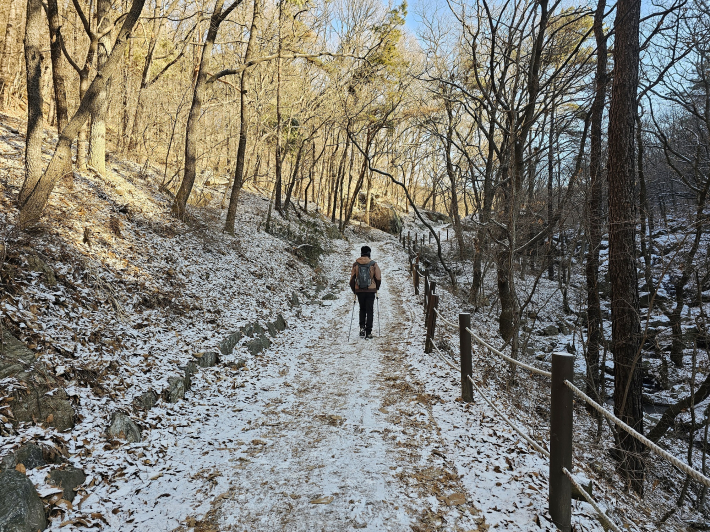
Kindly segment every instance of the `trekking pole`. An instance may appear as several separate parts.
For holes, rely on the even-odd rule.
[[[381,336],[380,315],[379,308],[379,299],[378,292],[376,292],[377,309],[378,317],[378,336]]]
[[[352,324],[354,316],[354,311],[355,303],[357,300],[356,296],[353,302],[353,305],[352,309],[350,326],[348,336],[348,343],[351,334]]]

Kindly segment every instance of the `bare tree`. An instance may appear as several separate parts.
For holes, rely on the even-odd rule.
[[[43,23],[41,0],[28,0],[24,44],[27,81],[27,92],[28,102],[25,159],[25,181],[19,195],[19,200],[22,204],[42,175],[42,162],[41,155],[43,136],[44,119],[43,112],[43,101],[41,87],[41,80],[43,56],[41,51]]]
[[[223,9],[225,0],[216,0],[215,6],[211,16],[207,33],[203,44],[201,57],[194,86],[193,99],[186,128],[185,139],[184,173],[182,182],[174,201],[172,209],[173,214],[179,218],[184,218],[186,210],[186,205],[194,184],[196,175],[197,149],[197,131],[198,123],[201,113],[208,77],[208,65],[220,25],[243,0],[235,0]]]
[[[132,7],[123,19],[123,24],[119,32],[110,55],[103,68],[95,77],[75,113],[66,128],[60,133],[58,142],[48,167],[38,180],[34,182],[30,181],[27,176],[23,187],[19,221],[21,227],[28,227],[38,222],[55,184],[66,172],[71,171],[71,144],[82,126],[89,118],[90,114],[97,109],[98,93],[104,89],[107,81],[119,66],[126,48],[128,39],[140,15],[145,0],[133,0]]]
[[[635,152],[635,126],[640,48],[639,41],[640,3],[635,0],[618,0],[614,29],[615,38],[614,53],[614,71],[609,119],[609,145],[608,174],[609,196],[609,273],[611,281],[612,335],[612,351],[614,359],[614,410],[617,417],[639,432],[643,433],[641,374],[638,358],[640,351],[640,331],[635,239],[637,217],[635,199],[635,177],[634,158],[628,155]],[[642,444],[622,430],[617,437],[620,450],[621,468],[632,487],[639,494],[643,493],[644,465]]]
[[[248,118],[246,102],[247,88],[251,79],[252,69],[246,68],[242,71],[240,78],[240,88],[239,107],[240,125],[236,165],[233,182],[225,225],[225,231],[233,233],[237,206],[239,195],[244,183],[244,165],[247,141]],[[256,38],[260,23],[261,15],[261,0],[254,0],[251,26],[247,45],[244,56],[244,64],[248,66],[253,57]]]

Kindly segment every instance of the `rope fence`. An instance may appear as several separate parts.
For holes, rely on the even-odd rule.
[[[507,355],[493,347],[469,329],[466,330],[471,336],[472,338],[495,354],[499,356],[507,361],[532,373],[542,375],[551,379],[552,373],[524,363]]]
[[[610,519],[597,503],[589,494],[582,485],[580,485],[571,473],[565,468],[561,469],[570,482],[577,490],[578,493],[584,498],[586,502],[592,506],[599,516],[604,527],[616,532],[622,532],[620,528]]]
[[[458,325],[453,323],[448,320],[436,309],[435,311],[437,315],[444,323],[457,330],[460,329]]]
[[[547,458],[550,459],[550,453],[544,448],[527,435],[503,413],[498,409],[492,401],[490,401],[480,388],[476,384],[469,375],[467,378],[478,393],[485,401],[504,421],[534,449]]]
[[[710,487],[710,478],[709,478],[672,455],[622,421],[596,402],[570,382],[565,380],[565,385],[572,390],[572,392],[597,411],[601,415],[647,447],[652,452],[665,459],[697,482],[707,487]]]
[[[445,318],[438,308],[439,297],[436,291],[436,281],[430,280],[428,270],[420,270],[420,255],[411,253],[411,239],[401,236],[401,241],[405,248],[409,245],[409,259],[416,295],[419,295],[420,277],[424,279],[424,306],[426,331],[425,344],[425,353],[434,353],[453,370],[461,370],[461,398],[466,402],[472,402],[474,389],[501,419],[531,447],[550,461],[549,488],[549,512],[555,525],[563,532],[571,532],[571,510],[572,488],[596,511],[603,526],[615,532],[621,531],[571,473],[573,448],[573,401],[575,396],[585,402],[603,417],[647,447],[651,452],[666,460],[690,478],[705,487],[710,487],[710,478],[671,454],[635,430],[592,399],[572,383],[574,357],[567,353],[552,353],[552,372],[532,366],[503,353],[471,330],[470,313],[459,313],[459,325]],[[472,375],[472,341],[487,349],[492,354],[524,370],[550,379],[550,447],[549,451],[529,436],[496,406],[474,381]],[[459,332],[460,348],[460,369],[434,344],[437,318],[444,324]]]
[[[435,344],[431,344],[437,354],[439,355],[442,360],[454,370],[458,370],[458,368],[450,361],[446,358],[446,357],[439,349]]]

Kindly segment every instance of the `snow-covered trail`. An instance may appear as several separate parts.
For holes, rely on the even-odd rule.
[[[421,309],[407,301],[410,282],[402,253],[392,241],[372,244],[372,257],[382,266],[383,282],[380,297],[381,335],[370,341],[358,337],[356,316],[352,336],[347,340],[353,297],[346,282],[352,262],[359,254],[359,244],[340,254],[329,256],[323,270],[340,290],[330,306],[308,306],[300,323],[293,321],[267,352],[240,371],[218,367],[197,376],[190,399],[163,413],[176,421],[169,429],[152,429],[147,439],[134,447],[138,457],[122,479],[116,479],[100,498],[117,506],[108,518],[112,525],[123,530],[283,530],[287,531],[334,530],[477,530],[484,521],[472,504],[454,468],[442,452],[438,428],[431,412],[436,400],[410,372],[408,349],[421,334]]]
[[[431,495],[406,486],[401,477],[416,476],[423,444],[436,432],[425,401],[417,402],[417,393],[403,377],[402,351],[398,350],[411,337],[413,324],[402,308],[401,287],[406,284],[406,273],[391,255],[387,245],[373,245],[373,257],[382,267],[384,280],[379,301],[381,334],[371,342],[358,337],[357,315],[354,320],[349,342],[347,336],[354,306],[349,287],[344,285],[338,299],[312,328],[310,333],[293,339],[289,347],[296,362],[282,368],[283,379],[280,397],[271,400],[248,432],[259,440],[252,456],[235,470],[231,491],[212,520],[218,529],[251,530],[406,530],[426,519],[422,512],[426,506],[420,499]],[[456,510],[454,518],[466,531],[475,525],[470,512]],[[358,246],[354,246],[352,256],[342,257],[341,279],[346,277]],[[376,315],[374,333],[379,333]]]

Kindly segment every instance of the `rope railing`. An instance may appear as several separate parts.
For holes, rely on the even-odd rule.
[[[461,371],[461,400],[472,403],[474,389],[503,421],[533,449],[549,460],[549,511],[553,521],[560,530],[571,531],[571,487],[575,487],[582,498],[594,508],[606,529],[621,532],[618,527],[570,473],[573,460],[573,399],[575,394],[583,399],[608,419],[701,484],[710,487],[710,479],[665,451],[641,435],[593,401],[570,382],[573,377],[573,357],[567,353],[552,353],[552,371],[543,370],[515,359],[496,348],[471,330],[470,313],[460,313],[458,325],[446,319],[438,309],[439,297],[436,292],[436,281],[429,279],[428,270],[422,272],[419,266],[419,256],[415,254],[413,262],[410,254],[410,269],[412,273],[415,295],[419,295],[420,277],[424,278],[424,303],[426,327],[425,354],[434,352],[450,369]],[[549,451],[530,437],[505,414],[494,403],[475,382],[472,377],[472,340],[504,360],[531,373],[550,378],[550,430]],[[437,318],[446,325],[459,332],[460,348],[460,368],[445,355],[434,342]]]
[[[538,374],[549,378],[552,376],[551,372],[546,371],[524,363],[511,357],[506,355],[489,344],[479,337],[479,336],[472,332],[470,328],[465,329],[468,331],[472,338],[495,354],[501,357],[507,361],[532,373]]]
[[[687,475],[706,487],[710,487],[710,478],[709,478],[672,455],[622,421],[592,399],[573,384],[566,379],[565,384],[576,395],[593,408],[606,419],[611,422],[647,447],[651,451],[668,461]]]
[[[438,310],[439,309],[434,309],[437,315],[444,323],[457,330],[460,329],[458,325],[451,322],[444,317]]]
[[[433,342],[432,341],[432,346],[433,348],[444,362],[449,365],[452,369],[457,370],[459,369],[451,362],[445,356]]]
[[[485,401],[501,418],[533,448],[547,458],[550,459],[550,453],[526,434],[502,412],[496,407],[494,403],[489,400],[483,392],[476,384],[470,376],[466,376],[474,388]]]
[[[576,488],[580,495],[584,498],[586,502],[590,504],[598,514],[605,528],[612,530],[614,532],[621,532],[621,530],[606,514],[597,503],[589,494],[577,481],[571,473],[567,469],[563,467],[562,470],[565,475],[569,479],[571,484]]]
[[[494,404],[480,388],[475,382],[471,376],[467,375],[466,377],[473,387],[484,400],[496,413],[511,428],[532,448],[548,459],[551,457],[550,452],[532,439]],[[600,520],[606,528],[616,532],[621,532],[617,525],[610,519],[597,503],[564,466],[562,470],[577,491],[592,507],[597,513]],[[437,356],[453,370],[459,370],[442,352],[436,345],[432,338],[431,345]],[[442,320],[446,321],[437,309],[433,309]],[[473,335],[468,327],[464,329]],[[569,385],[569,381],[565,381],[565,384]],[[503,358],[509,358],[504,355]]]

